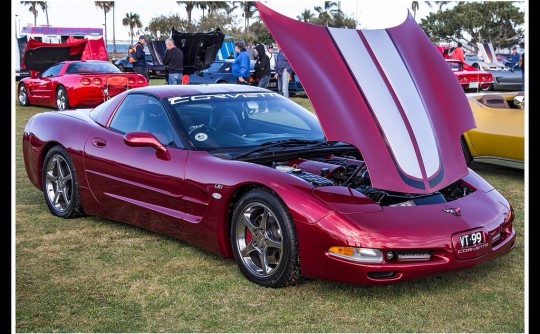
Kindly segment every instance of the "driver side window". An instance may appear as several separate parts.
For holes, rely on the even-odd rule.
[[[175,134],[173,126],[165,110],[159,101],[154,98],[144,95],[134,95],[126,96],[126,98],[116,112],[110,124],[110,128],[124,134],[129,132],[138,131],[146,131],[151,133],[164,145],[175,145],[177,137]]]

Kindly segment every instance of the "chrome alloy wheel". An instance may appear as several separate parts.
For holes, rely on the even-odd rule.
[[[56,154],[49,160],[45,166],[46,178],[44,191],[54,209],[61,213],[66,211],[69,207],[73,199],[73,187],[74,187],[72,175],[73,174],[67,161],[60,155]]]
[[[279,269],[283,254],[283,243],[281,223],[276,218],[276,216],[265,204],[254,202],[246,206],[239,216],[239,220],[236,226],[236,246],[246,269],[254,276],[262,278],[266,278],[272,275],[275,271]]]

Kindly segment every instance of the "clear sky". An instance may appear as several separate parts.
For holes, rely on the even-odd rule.
[[[374,29],[390,27],[397,25],[405,19],[412,2],[408,0],[341,0],[341,10],[349,17],[356,18],[362,29]],[[104,21],[103,11],[95,6],[95,1],[83,0],[48,0],[48,7],[49,25],[59,27],[103,27]],[[178,14],[182,17],[188,18],[184,6],[180,6],[174,0],[163,0],[131,1],[121,0],[115,2],[115,30],[116,40],[129,40],[127,27],[123,26],[121,22],[123,17],[129,12],[137,13],[140,17],[144,28],[152,18],[162,15],[167,16],[173,14]],[[314,12],[314,6],[324,7],[324,1],[314,0],[310,1],[298,0],[266,0],[265,3],[271,8],[284,15],[295,18],[306,8]],[[34,19],[27,6],[22,5],[19,1],[12,0],[12,27],[14,34],[24,26],[33,25]],[[417,20],[428,15],[431,9],[424,1],[419,1],[420,6],[416,16]],[[112,10],[107,16],[107,38],[112,41]],[[37,19],[37,25],[46,25],[46,15],[39,7]],[[195,19],[202,14],[202,10],[196,9],[192,13]],[[243,25],[242,17],[238,11],[238,26]]]

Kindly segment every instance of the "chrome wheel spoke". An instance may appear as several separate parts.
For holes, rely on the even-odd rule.
[[[257,250],[254,248],[252,243],[248,243],[245,248],[241,249],[240,254],[241,252],[242,257],[249,257],[249,255],[253,252]]]

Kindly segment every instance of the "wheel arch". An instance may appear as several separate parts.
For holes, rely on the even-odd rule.
[[[45,161],[45,158],[50,150],[54,147],[59,146],[64,148],[68,153],[69,155],[69,150],[60,143],[56,141],[51,141],[47,143],[43,146],[43,147],[39,152],[37,158],[38,161],[37,166],[37,174],[39,185],[39,189],[43,191],[42,187],[43,175],[43,169]]]

